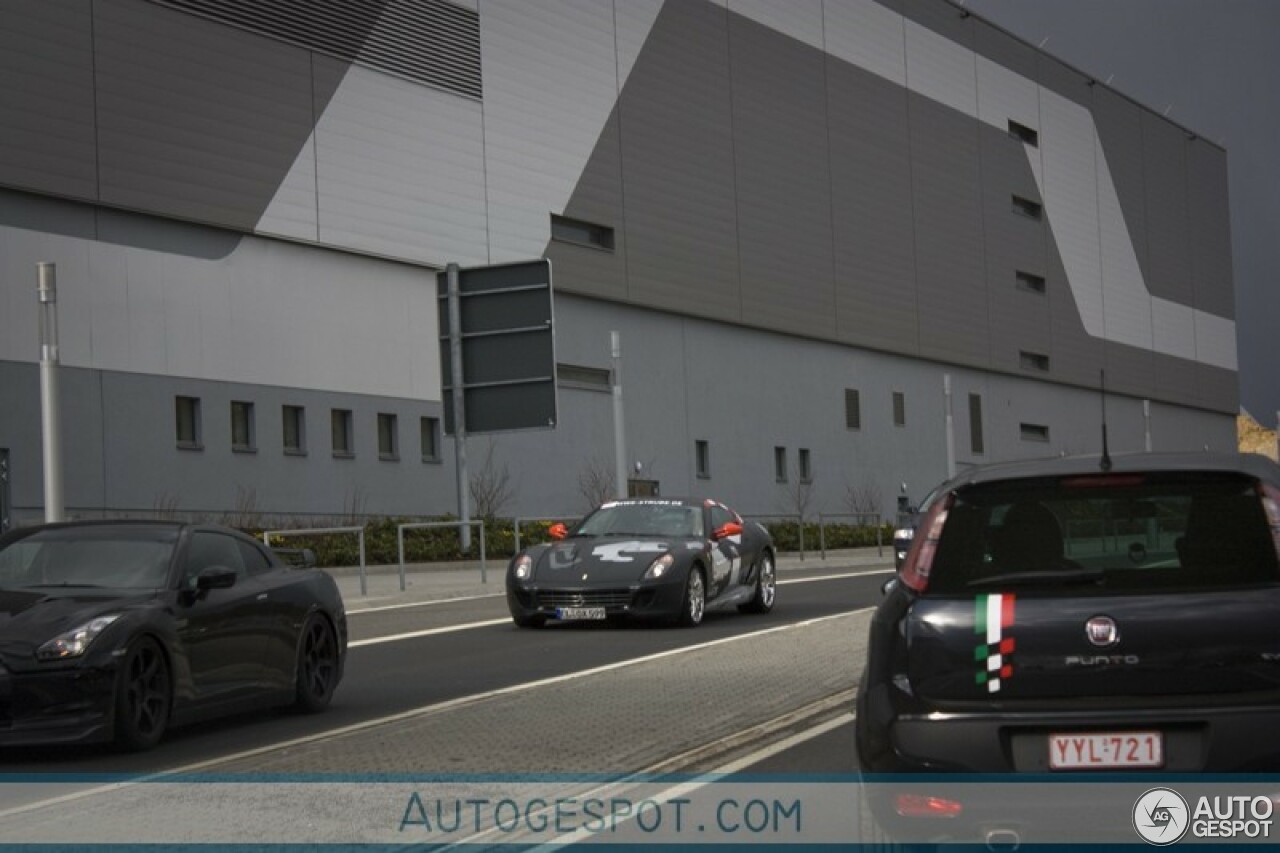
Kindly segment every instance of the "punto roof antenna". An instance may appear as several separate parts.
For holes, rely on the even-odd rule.
[[[1104,472],[1109,472],[1112,467],[1112,461],[1109,453],[1106,416],[1105,369],[1100,370],[1101,400],[1101,406],[1102,420],[1101,424],[1102,436],[1102,455],[1099,463],[1100,469]]]

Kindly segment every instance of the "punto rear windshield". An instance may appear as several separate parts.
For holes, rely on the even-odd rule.
[[[1280,578],[1276,546],[1256,479],[1230,473],[1163,472],[1148,474],[1123,474],[1044,478],[976,484],[955,492],[929,576],[929,594],[967,593],[1000,587],[1065,588],[1084,593],[1180,588],[1206,589],[1277,582]]]

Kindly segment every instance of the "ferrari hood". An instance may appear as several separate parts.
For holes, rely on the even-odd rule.
[[[605,584],[637,582],[653,561],[668,553],[675,555],[695,550],[701,545],[697,540],[680,538],[630,537],[575,538],[551,544],[539,557],[534,576],[539,583]]]

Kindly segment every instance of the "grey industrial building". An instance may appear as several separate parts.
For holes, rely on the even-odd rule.
[[[589,486],[615,470],[610,332],[621,333],[627,459],[635,478],[667,494],[714,495],[751,514],[892,512],[902,491],[914,502],[954,466],[1099,449],[1103,370],[1111,451],[1234,447],[1238,390],[1225,150],[946,0],[0,0],[0,498],[7,524],[38,520],[43,510],[35,265],[57,263],[66,511],[71,515],[434,515],[457,511],[452,440],[444,435],[435,274],[449,262],[467,267],[549,257],[554,268],[558,427],[470,438],[470,469],[509,473],[505,516],[580,512]]]

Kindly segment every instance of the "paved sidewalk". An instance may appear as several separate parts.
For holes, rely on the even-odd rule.
[[[479,561],[406,564],[402,590],[399,565],[366,566],[362,583],[360,567],[324,569],[335,577],[348,608],[354,610],[391,604],[444,600],[504,594],[504,578],[507,558],[488,559],[483,571]],[[778,555],[777,567],[781,577],[791,571],[825,569],[835,570],[893,568],[892,548],[887,546],[881,551],[873,547],[827,551],[825,558],[818,552],[806,552],[803,557],[797,552],[785,552]]]

